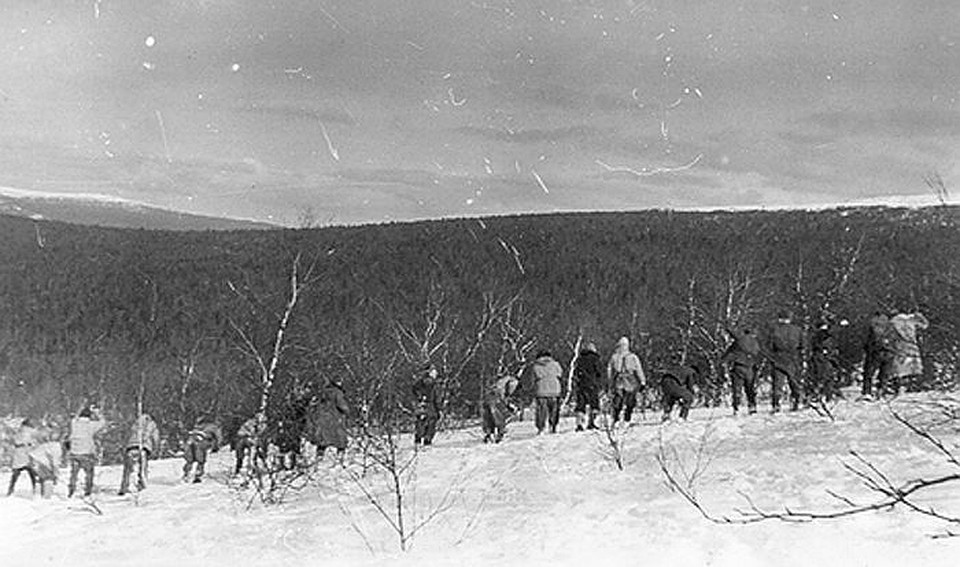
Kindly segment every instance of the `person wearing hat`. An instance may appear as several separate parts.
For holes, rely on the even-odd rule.
[[[239,475],[243,469],[245,459],[248,467],[253,467],[257,458],[263,460],[265,453],[262,449],[262,444],[265,440],[264,432],[266,427],[266,418],[264,413],[258,411],[255,415],[244,422],[238,430],[234,440],[233,447],[235,454],[235,465],[234,474]]]
[[[58,481],[58,469],[63,453],[63,446],[55,432],[52,428],[43,428],[46,430],[38,434],[37,443],[29,452],[30,466],[35,472],[40,489],[41,497],[48,500],[53,494],[53,487]]]
[[[506,375],[498,378],[486,388],[482,410],[482,429],[484,433],[483,442],[487,443],[491,441],[498,443],[502,440],[506,432],[507,420],[512,408],[511,399],[518,387],[520,381],[515,376]]]
[[[436,389],[438,373],[436,367],[431,364],[427,364],[423,368],[419,377],[412,386],[415,405],[415,436],[414,440],[416,446],[427,446],[432,444],[440,416],[441,405]]]
[[[595,344],[588,341],[585,346],[579,353],[575,364],[573,377],[574,381],[576,424],[576,430],[593,429],[597,428],[595,421],[600,410],[599,393],[602,387],[603,375],[603,366]]]
[[[741,406],[741,394],[746,398],[748,412],[753,415],[757,410],[756,391],[756,374],[755,370],[760,352],[760,346],[758,338],[751,328],[747,327],[727,329],[733,341],[721,358],[721,362],[727,364],[731,382],[732,404],[733,414],[737,415]]]
[[[662,422],[670,420],[674,405],[680,405],[679,418],[686,420],[694,400],[694,384],[700,372],[699,368],[688,364],[681,364],[667,370],[662,374],[660,382],[662,395],[663,411]]]
[[[773,324],[770,332],[768,349],[771,367],[772,392],[771,397],[772,413],[778,413],[781,408],[780,402],[785,383],[789,388],[789,392],[791,403],[791,411],[798,411],[803,395],[803,386],[800,375],[801,370],[802,348],[804,340],[802,330],[792,322],[792,315],[787,311],[781,311]]]
[[[68,483],[68,498],[74,494],[79,473],[82,469],[85,477],[84,490],[84,497],[89,497],[92,493],[96,460],[96,452],[95,437],[108,425],[94,411],[91,407],[85,406],[71,422],[70,428],[69,447],[70,476]]]
[[[830,402],[840,395],[839,388],[839,344],[835,336],[831,318],[825,317],[820,320],[817,328],[813,333],[811,339],[810,365],[812,381],[809,393],[818,402]]]
[[[136,486],[138,491],[146,488],[146,482],[149,456],[158,454],[160,443],[160,434],[156,423],[149,414],[142,413],[132,426],[127,442],[123,457],[123,469],[119,495],[124,495],[128,492],[131,476],[135,468],[137,477]]]
[[[190,430],[184,443],[184,451],[183,482],[190,482],[192,474],[192,483],[200,483],[204,474],[208,452],[217,452],[223,437],[221,428],[218,424],[211,422],[199,422],[197,426]]]
[[[636,354],[630,351],[630,343],[628,337],[621,337],[609,360],[607,367],[607,377],[612,395],[612,420],[614,424],[619,420],[622,410],[624,422],[630,423],[633,411],[637,403],[637,394],[646,388],[646,378],[640,361]]]
[[[30,479],[32,490],[35,494],[37,487],[37,480],[34,469],[30,465],[29,453],[38,443],[39,432],[34,426],[31,418],[25,418],[21,423],[13,439],[14,448],[12,457],[10,478],[7,496],[11,496],[14,492],[17,481],[22,472],[26,473]]]
[[[563,372],[560,365],[547,350],[542,350],[537,353],[534,361],[527,369],[527,378],[524,382],[529,385],[534,395],[536,408],[535,417],[535,424],[539,435],[548,426],[551,433],[556,433],[559,421],[560,400],[563,390],[562,378]]]
[[[891,365],[894,355],[894,343],[893,334],[895,333],[890,325],[889,317],[880,310],[876,310],[869,320],[864,330],[862,346],[864,352],[861,391],[862,399],[871,400],[875,394],[882,397],[883,389],[887,383]]]
[[[897,314],[890,319],[890,326],[892,330],[892,345],[893,355],[890,367],[890,385],[885,393],[895,396],[899,393],[902,384],[909,392],[918,389],[920,379],[923,373],[923,367],[917,333],[930,327],[928,319],[919,312]]]
[[[333,376],[319,394],[316,410],[312,417],[312,429],[315,437],[313,441],[317,447],[317,460],[323,459],[327,448],[334,448],[341,463],[348,443],[347,429],[345,424],[349,409],[344,392],[342,378],[338,376]]]

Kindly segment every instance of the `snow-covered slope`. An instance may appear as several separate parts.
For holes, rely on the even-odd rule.
[[[217,230],[278,228],[273,225],[252,220],[205,216],[166,209],[114,196],[94,193],[53,193],[19,189],[0,186],[0,214],[4,214],[39,219],[53,220],[81,224],[126,228],[138,228],[168,230]]]
[[[871,495],[842,465],[854,449],[896,482],[950,469],[942,455],[893,420],[884,404],[843,402],[835,409],[836,422],[808,410],[792,414],[731,417],[726,410],[695,409],[689,422],[660,425],[653,414],[625,434],[626,469],[622,472],[603,456],[603,438],[588,432],[574,432],[572,420],[562,421],[560,434],[537,436],[530,421],[511,424],[506,441],[498,445],[484,445],[476,428],[440,433],[437,445],[422,452],[406,496],[410,502],[408,526],[426,517],[450,490],[450,505],[414,535],[410,551],[400,553],[395,535],[342,468],[321,463],[314,484],[293,495],[283,506],[246,508],[252,494],[229,487],[230,452],[215,454],[203,484],[181,484],[179,460],[153,462],[149,487],[138,498],[115,496],[120,470],[116,467],[99,467],[96,482],[100,490],[93,498],[102,516],[77,499],[66,500],[63,481],[52,500],[29,499],[25,479],[15,497],[0,500],[0,565],[102,565],[410,565],[475,565],[848,566],[956,566],[960,557],[960,539],[931,539],[945,525],[899,508],[809,524],[770,522],[748,525],[719,525],[706,520],[666,486],[655,459],[661,437],[671,464],[693,471],[698,446],[705,446],[710,465],[690,484],[710,513],[727,516],[746,504],[740,493],[750,495],[760,507],[823,510],[838,506],[826,489],[863,502]],[[924,501],[944,511],[960,512],[960,493],[955,482]],[[388,488],[368,476],[366,487],[387,502]],[[957,448],[956,430],[942,432],[949,447]],[[908,402],[898,402],[899,408],[912,411]]]

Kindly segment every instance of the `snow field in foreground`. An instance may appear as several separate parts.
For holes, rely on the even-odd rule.
[[[682,478],[696,470],[698,452],[704,464],[690,485],[709,514],[732,517],[747,504],[741,492],[765,509],[830,510],[839,504],[825,491],[829,489],[861,503],[873,497],[843,466],[853,449],[896,482],[951,472],[951,465],[934,448],[895,421],[884,404],[840,402],[833,422],[809,410],[795,413],[730,417],[728,409],[694,409],[688,422],[659,425],[655,413],[623,433],[624,472],[610,460],[603,434],[573,431],[573,419],[562,420],[559,434],[537,436],[531,421],[512,423],[503,444],[483,445],[478,429],[441,432],[435,445],[421,452],[406,492],[408,526],[414,526],[440,507],[441,511],[415,534],[408,552],[400,552],[396,536],[349,475],[361,469],[320,463],[310,484],[277,507],[247,506],[253,493],[235,488],[229,477],[233,456],[227,449],[212,455],[203,484],[182,484],[178,458],[151,462],[149,488],[138,496],[117,497],[121,468],[98,466],[93,500],[103,515],[77,498],[66,500],[66,469],[51,500],[30,499],[27,479],[22,478],[15,497],[0,499],[0,565],[245,565],[579,565],[611,560],[620,565],[798,566],[803,565],[913,565],[952,566],[960,564],[960,539],[931,539],[949,526],[899,508],[809,524],[770,522],[747,525],[719,525],[708,521],[667,486],[655,458],[662,445],[669,466]],[[919,502],[960,515],[960,482],[933,491]],[[370,474],[361,482],[392,511],[391,489],[382,477]],[[956,424],[935,430],[948,447],[960,452]],[[893,406],[909,414],[918,411],[916,403],[929,398],[907,398]],[[0,483],[5,488],[9,473],[3,473]]]

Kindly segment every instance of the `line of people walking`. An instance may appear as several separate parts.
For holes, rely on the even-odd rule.
[[[678,407],[677,417],[685,420],[711,368],[705,360],[679,360],[658,370],[651,380],[627,337],[621,337],[604,362],[594,342],[586,342],[576,357],[570,374],[572,390],[568,392],[564,369],[548,350],[540,350],[519,376],[499,376],[484,388],[481,410],[483,442],[502,442],[512,416],[522,417],[522,406],[533,405],[536,434],[557,433],[562,403],[569,395],[573,397],[576,432],[633,422],[636,411],[645,419],[649,396],[659,396],[662,422],[670,419]],[[758,387],[765,366],[770,379],[770,410],[777,414],[787,402],[790,410],[835,399],[839,394],[841,367],[835,320],[823,318],[807,339],[788,311],[781,311],[763,336],[750,326],[728,327],[729,345],[717,362],[728,373],[733,413],[757,413]],[[37,426],[31,419],[24,419],[12,438],[13,450],[8,495],[12,495],[20,478],[28,476],[33,492],[48,496],[57,480],[59,462],[69,463],[68,498],[74,495],[83,472],[82,496],[92,495],[96,462],[96,439],[109,425],[89,403],[71,421],[67,438],[61,443],[56,427]],[[918,333],[931,325],[922,312],[898,313],[888,316],[877,310],[870,319],[862,338],[863,357],[861,399],[891,396],[916,387],[923,372]],[[333,448],[341,464],[348,444],[347,422],[350,410],[340,377],[334,377],[303,406],[300,418],[284,417],[284,423],[298,452],[303,439],[316,445],[318,460]],[[119,495],[147,487],[149,460],[159,456],[161,440],[157,423],[145,412],[134,421],[122,449],[123,469]],[[429,363],[421,367],[411,385],[414,445],[422,448],[433,443],[443,411],[437,367]],[[203,480],[208,453],[217,450],[225,439],[218,423],[200,422],[186,433],[183,445],[183,481],[197,483]],[[271,439],[282,435],[269,430],[266,417],[261,412],[248,419],[233,438],[232,447],[236,453],[235,474],[249,469],[258,458],[266,467]],[[295,467],[295,454],[284,461]],[[294,421],[304,423],[290,430]]]

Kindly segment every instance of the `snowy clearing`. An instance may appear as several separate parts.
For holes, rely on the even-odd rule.
[[[709,522],[668,488],[656,462],[659,440],[691,470],[698,445],[705,440],[710,464],[692,487],[712,515],[731,515],[746,503],[738,491],[749,494],[760,507],[823,510],[837,507],[827,488],[857,501],[871,496],[841,464],[854,449],[897,482],[950,470],[945,457],[893,419],[884,403],[842,402],[835,408],[835,423],[809,410],[796,413],[731,417],[728,409],[694,409],[689,422],[660,425],[655,414],[624,433],[625,471],[603,457],[601,435],[573,431],[573,419],[562,419],[559,434],[536,436],[532,421],[512,423],[504,443],[484,446],[477,428],[439,433],[436,445],[422,452],[408,494],[411,514],[423,519],[449,491],[451,504],[417,533],[408,552],[400,553],[395,535],[343,469],[325,462],[318,467],[315,482],[278,507],[246,506],[251,495],[228,485],[233,456],[227,449],[213,455],[203,484],[181,484],[179,459],[151,462],[149,487],[139,496],[117,497],[121,467],[98,467],[94,500],[102,516],[78,499],[66,500],[66,469],[51,500],[30,499],[27,479],[21,479],[16,496],[0,500],[0,565],[392,565],[569,565],[611,560],[616,565],[871,565],[958,565],[960,538],[933,539],[948,526],[900,508],[810,524],[791,524],[772,521],[749,525],[720,525]],[[953,482],[924,500],[947,513],[960,510],[960,492]],[[959,450],[955,423],[936,432],[949,448]],[[906,397],[895,405],[909,415],[926,397]],[[387,486],[368,476],[367,487],[387,500]]]

